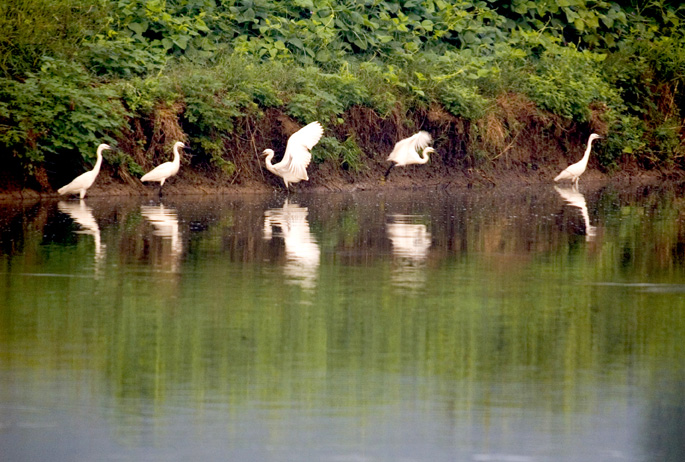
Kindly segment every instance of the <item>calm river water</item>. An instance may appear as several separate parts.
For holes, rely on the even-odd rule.
[[[685,453],[685,199],[670,189],[621,192],[607,188],[586,193],[541,184],[516,193],[497,189],[443,193],[435,191],[229,197],[101,198],[21,204],[0,204],[0,460],[5,461],[473,461],[530,462],[555,461],[684,461]]]

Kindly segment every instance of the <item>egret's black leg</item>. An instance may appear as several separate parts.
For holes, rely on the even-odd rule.
[[[387,179],[388,175],[389,175],[391,170],[395,165],[394,163],[391,163],[386,172],[385,171],[384,179]]]

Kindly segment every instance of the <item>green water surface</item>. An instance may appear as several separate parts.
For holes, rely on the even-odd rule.
[[[230,197],[100,198],[54,202],[0,204],[0,461],[150,460],[321,461],[683,461],[685,452],[685,200],[670,188],[621,192],[606,188],[587,193],[541,185],[516,192],[495,189],[444,193],[418,191]]]

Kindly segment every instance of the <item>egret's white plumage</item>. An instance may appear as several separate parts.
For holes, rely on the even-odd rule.
[[[141,177],[142,182],[160,182],[160,195],[161,193],[161,189],[164,183],[168,178],[177,174],[180,167],[180,155],[179,150],[186,147],[181,141],[174,143],[173,152],[174,156],[172,161],[163,163]]]
[[[311,154],[310,150],[319,142],[323,134],[323,129],[319,122],[315,121],[307,125],[290,136],[286,146],[285,153],[282,160],[275,164],[271,164],[275,153],[272,149],[267,149],[262,152],[266,157],[265,161],[267,169],[283,179],[287,190],[290,183],[296,183],[303,180],[308,181],[307,168],[311,160]]]
[[[597,139],[602,137],[594,133],[589,136],[587,147],[582,159],[580,161],[569,166],[554,178],[555,182],[563,180],[571,180],[577,186],[580,177],[586,169],[591,149],[592,142]]]
[[[96,163],[93,169],[78,176],[68,184],[58,189],[58,194],[65,195],[79,193],[80,200],[84,198],[88,189],[92,186],[100,170],[102,162],[102,151],[106,149],[112,149],[108,144],[99,144],[96,155],[97,157]]]
[[[430,153],[434,152],[433,148],[428,146],[432,139],[430,134],[425,131],[420,131],[412,136],[396,143],[393,150],[390,154],[387,160],[393,162],[385,173],[386,178],[394,166],[403,166],[413,164],[424,164],[428,162]]]

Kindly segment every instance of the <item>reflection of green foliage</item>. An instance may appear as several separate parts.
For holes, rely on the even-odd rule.
[[[26,243],[20,253],[0,255],[0,268],[6,273],[0,288],[0,366],[11,374],[15,367],[48,375],[57,370],[114,400],[124,410],[115,415],[140,414],[138,406],[174,404],[177,389],[194,390],[184,408],[203,407],[209,395],[218,394],[232,404],[301,402],[312,406],[359,407],[371,412],[380,404],[396,402],[399,393],[377,377],[413,377],[432,384],[454,399],[454,407],[464,412],[482,404],[482,389],[503,388],[497,398],[555,413],[588,410],[606,397],[592,393],[605,381],[652,390],[649,374],[660,377],[663,371],[683,375],[684,298],[678,293],[650,293],[634,287],[616,287],[602,283],[657,282],[680,285],[685,271],[679,242],[683,235],[683,201],[669,193],[635,201],[609,192],[590,204],[592,221],[603,227],[602,240],[588,245],[584,240],[571,251],[571,235],[547,221],[548,210],[559,210],[554,198],[544,204],[527,198],[478,195],[418,201],[410,195],[384,200],[379,214],[376,194],[365,207],[363,198],[328,197],[308,205],[310,226],[323,249],[315,288],[308,292],[284,280],[281,242],[261,239],[264,203],[194,199],[177,205],[183,246],[180,272],[168,271],[169,241],[153,234],[134,201],[94,207],[98,216],[118,216],[101,229],[107,252],[98,277],[93,277],[93,236],[73,233],[76,224],[59,240],[40,229],[51,204],[21,231]],[[430,223],[432,242],[429,261],[413,269],[425,282],[412,293],[393,286],[394,260],[383,230],[388,213],[419,213],[415,223]],[[564,384],[549,394],[526,394],[522,386]],[[340,392],[338,378],[343,377],[350,392]],[[416,389],[419,398],[436,388]]]
[[[394,393],[323,393],[326,383],[310,379],[300,388],[301,376],[348,377],[355,390],[367,387],[369,375],[394,374],[422,377],[454,392],[455,381],[472,392],[486,384],[565,383],[553,396],[529,396],[525,405],[550,406],[555,413],[561,395],[565,408],[573,411],[593,406],[601,397],[586,393],[599,380],[641,382],[644,371],[682,370],[683,298],[678,294],[662,294],[600,284],[604,282],[659,282],[680,284],[685,269],[675,256],[682,225],[676,218],[684,205],[667,195],[614,209],[615,197],[609,194],[592,218],[604,226],[601,248],[591,251],[584,241],[571,252],[567,232],[546,227],[549,221],[529,218],[538,216],[540,203],[512,202],[507,210],[521,217],[521,226],[511,226],[510,215],[503,216],[483,198],[443,201],[419,222],[430,222],[434,245],[430,263],[419,269],[426,282],[414,293],[393,287],[393,260],[383,237],[385,214],[333,200],[309,205],[309,219],[316,238],[325,247],[315,290],[307,292],[285,281],[278,257],[267,249],[280,244],[260,239],[263,215],[240,203],[178,205],[184,245],[180,275],[163,266],[171,244],[153,233],[134,205],[116,204],[119,222],[109,223],[102,236],[108,252],[99,277],[45,278],[38,289],[27,281],[27,274],[71,274],[93,276],[93,236],[71,234],[69,239],[46,243],[44,233],[27,228],[25,249],[16,255],[0,257],[6,276],[1,298],[0,336],[5,366],[86,373],[94,388],[117,397],[119,406],[142,402],[168,403],[178,386],[198,392],[192,405],[201,406],[207,393],[220,392],[239,404],[257,399],[273,403],[302,399],[328,400],[324,405],[357,406],[395,400]],[[391,210],[419,212],[424,205],[399,199],[383,205]],[[477,396],[466,391],[455,403],[459,408],[473,406]],[[457,217],[450,228],[442,224],[439,213]],[[190,223],[210,222],[206,229],[192,232]],[[460,239],[465,243],[457,253],[446,248]],[[545,249],[531,249],[531,242],[545,243]],[[358,255],[342,262],[344,254]]]

